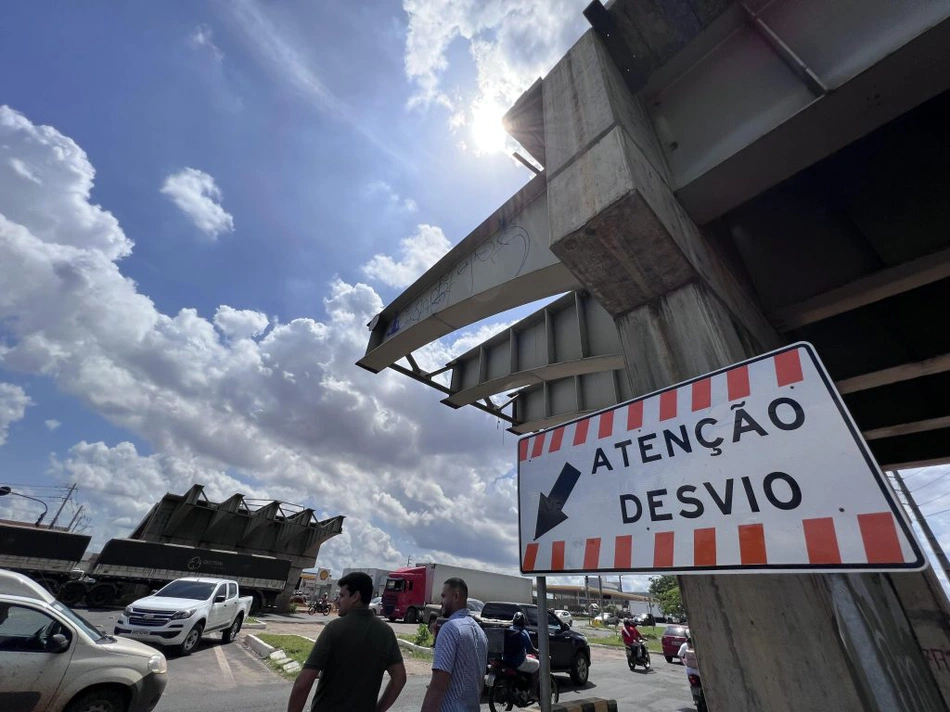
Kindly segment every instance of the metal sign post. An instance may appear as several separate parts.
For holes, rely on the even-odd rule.
[[[539,705],[542,712],[551,712],[551,689],[550,682],[551,678],[549,633],[547,611],[547,604],[546,577],[540,575],[537,579],[538,635],[538,645],[540,668],[539,690],[540,698]]]

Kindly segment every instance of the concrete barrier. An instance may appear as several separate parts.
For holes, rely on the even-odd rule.
[[[399,646],[408,649],[413,650],[417,652],[425,652],[432,653],[434,649],[430,647],[419,646],[405,640],[397,638],[397,642]]]
[[[584,699],[573,700],[569,702],[562,702],[552,705],[551,712],[618,712],[618,706],[616,701],[599,698],[582,698]],[[535,706],[525,709],[538,712],[541,708]]]
[[[248,635],[244,637],[248,646],[257,654],[262,658],[266,658],[276,651],[276,648],[267,644],[254,635]]]

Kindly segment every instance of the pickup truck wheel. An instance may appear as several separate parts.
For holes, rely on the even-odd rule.
[[[223,631],[222,636],[223,643],[230,643],[236,638],[242,626],[243,618],[243,614],[239,613],[229,628]]]
[[[126,712],[129,706],[123,694],[116,689],[100,688],[83,694],[71,702],[65,712]]]
[[[203,626],[201,623],[197,623],[189,632],[183,642],[178,647],[178,651],[180,655],[185,656],[191,654],[200,641],[203,630]]]
[[[586,685],[589,675],[589,665],[587,657],[582,652],[578,652],[576,656],[570,672],[570,676],[573,683],[578,686]]]
[[[405,623],[409,624],[413,624],[417,623],[418,619],[417,612],[415,608],[409,608],[405,616]]]

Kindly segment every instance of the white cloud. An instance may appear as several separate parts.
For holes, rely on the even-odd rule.
[[[503,0],[404,0],[403,6],[409,18],[405,54],[405,72],[417,89],[409,101],[410,106],[442,105],[450,111],[449,124],[454,128],[469,126],[476,149],[504,149],[505,145],[498,145],[498,124],[502,115],[535,80],[547,73],[589,25],[582,14],[588,0],[526,0],[514,3]],[[457,40],[467,43],[471,59],[475,66],[478,88],[473,96],[450,98],[442,82],[450,73],[448,49]]]
[[[392,287],[403,287],[410,284],[449,250],[450,244],[441,229],[433,225],[419,224],[415,234],[400,241],[400,256],[398,260],[388,255],[376,254],[369,262],[362,266],[362,270],[365,275]]]
[[[251,338],[262,334],[270,323],[267,316],[259,312],[251,310],[238,310],[226,305],[218,306],[213,321],[215,326],[226,336],[232,338]]]
[[[51,433],[61,426],[61,422],[55,419],[48,419],[44,421],[44,424]]]
[[[198,25],[189,37],[189,41],[192,47],[206,49],[217,63],[223,60],[224,54],[220,49],[213,41],[213,31],[208,25]]]
[[[435,392],[393,374],[372,375],[353,365],[366,348],[366,322],[384,306],[370,286],[334,280],[327,286],[322,320],[303,317],[273,324],[261,313],[222,305],[209,321],[192,308],[165,315],[120,272],[118,260],[132,245],[112,216],[87,202],[93,170],[84,153],[54,129],[33,124],[5,107],[0,113],[0,144],[9,155],[42,167],[43,191],[15,170],[0,172],[0,264],[12,268],[0,270],[0,323],[5,324],[0,369],[49,378],[61,390],[152,446],[148,454],[127,443],[79,443],[53,460],[53,470],[63,482],[77,481],[90,511],[96,538],[125,535],[147,506],[167,490],[182,491],[193,482],[205,483],[214,498],[237,492],[311,505],[324,516],[346,514],[346,536],[328,545],[325,555],[347,565],[396,564],[406,555],[470,558],[501,568],[517,565],[517,544],[512,467],[515,440],[477,410],[447,411]],[[391,280],[409,279],[448,247],[438,228],[426,227],[427,237],[408,241],[400,261],[377,261]],[[452,338],[439,348],[456,349]]]
[[[13,384],[0,382],[0,445],[4,444],[8,435],[8,429],[11,424],[22,419],[28,406],[33,405],[32,400],[21,387]]]
[[[383,205],[387,210],[409,214],[417,212],[418,207],[415,201],[411,198],[402,198],[387,182],[380,180],[376,180],[367,185],[365,191],[367,199],[373,202],[377,202],[381,201]]]
[[[160,192],[171,198],[178,208],[182,210],[202,232],[214,239],[221,233],[234,231],[233,216],[224,210],[220,204],[223,195],[211,175],[197,169],[187,167],[177,173],[167,176]]]

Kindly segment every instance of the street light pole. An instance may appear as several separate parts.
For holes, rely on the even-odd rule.
[[[0,486],[0,496],[13,495],[21,497],[39,503],[44,507],[44,511],[35,522],[34,526],[39,526],[48,512],[48,507],[46,503],[39,499],[16,492],[12,491],[12,488],[8,486]]]

